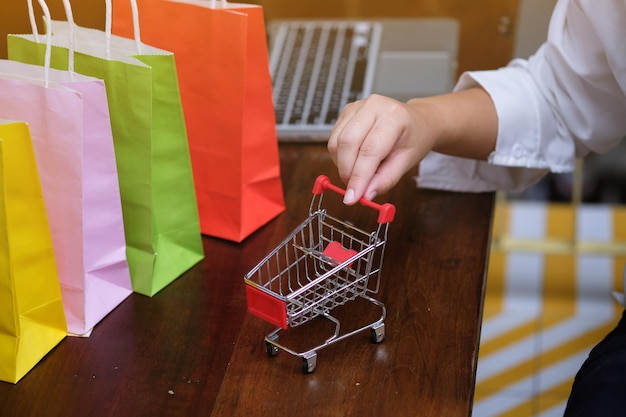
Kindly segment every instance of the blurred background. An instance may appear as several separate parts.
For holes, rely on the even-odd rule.
[[[262,6],[267,20],[292,17],[406,17],[410,16],[427,17],[452,17],[458,20],[461,26],[462,39],[460,41],[459,70],[491,68],[505,64],[512,57],[514,46],[514,26],[518,13],[518,0],[478,0],[470,3],[465,0],[389,0],[382,2],[368,2],[357,0],[323,0],[313,1],[269,0],[248,1]],[[7,33],[27,33],[31,30],[27,19],[27,0],[5,0],[0,3],[0,38],[5,39]],[[71,2],[77,24],[84,26],[104,28],[104,0],[72,0]],[[64,15],[61,0],[47,0],[53,18],[62,19]],[[0,46],[0,57],[6,57],[6,45],[4,41]],[[36,0],[34,0],[36,10],[40,10]]]
[[[555,0],[478,0],[471,2],[464,0],[389,0],[382,2],[365,2],[357,0],[320,0],[313,2],[296,2],[289,0],[257,0],[247,2],[263,5],[266,21],[281,18],[356,17],[451,17],[459,21],[460,31],[458,58],[458,73],[468,70],[490,69],[502,66],[515,57],[528,57],[544,39],[549,19]],[[626,201],[626,166],[619,161],[625,161],[626,145],[607,156],[591,156],[585,160],[583,200],[589,202],[607,202],[614,203]],[[0,58],[6,58],[6,35],[10,33],[30,33],[26,0],[5,0],[0,3],[0,54]],[[554,201],[565,201],[571,198],[571,175],[549,175],[541,183],[524,193],[510,198],[543,199]],[[76,24],[103,29],[105,1],[84,0],[72,0],[72,5]],[[53,18],[64,19],[62,0],[47,0]],[[37,16],[41,16],[39,5],[33,0]],[[42,25],[39,19],[38,24],[41,31]]]
[[[545,417],[562,415],[573,377],[590,349],[611,329],[621,313],[621,308],[612,300],[611,291],[621,290],[626,252],[626,142],[607,155],[589,155],[580,165],[580,204],[572,204],[573,175],[549,175],[521,195],[498,195],[487,286],[474,410],[474,417]],[[545,39],[550,15],[557,0],[389,0],[383,1],[341,0],[296,1],[290,0],[258,0],[249,2],[263,5],[266,21],[281,18],[301,18],[451,17],[459,22],[458,74],[467,70],[493,69],[507,64],[514,57],[529,57]],[[0,0],[0,58],[6,58],[6,34],[30,32],[26,0]],[[72,0],[75,20],[78,25],[103,29],[105,0]],[[62,0],[47,0],[53,18],[64,19]],[[39,6],[35,5],[36,15],[41,16]]]

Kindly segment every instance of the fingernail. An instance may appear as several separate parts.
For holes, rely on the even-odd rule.
[[[348,188],[345,193],[344,198],[343,200],[344,204],[350,204],[353,202],[355,194],[355,192],[353,189],[349,188]]]
[[[375,198],[376,198],[377,194],[377,192],[375,191],[373,191],[369,193],[366,198],[371,201]]]

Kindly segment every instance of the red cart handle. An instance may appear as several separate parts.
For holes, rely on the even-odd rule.
[[[379,211],[378,222],[380,224],[391,222],[394,218],[396,210],[394,205],[389,203],[379,204],[361,197],[358,202],[362,205],[375,209]],[[324,175],[319,175],[316,180],[313,189],[313,194],[318,195],[323,193],[327,190],[331,190],[341,195],[345,195],[345,190],[332,184],[329,178]]]

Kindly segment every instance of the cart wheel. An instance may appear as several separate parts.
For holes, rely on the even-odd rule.
[[[304,355],[302,359],[303,359],[302,368],[304,373],[307,374],[311,373],[315,370],[316,366],[317,356],[316,352],[309,352]]]
[[[273,357],[277,355],[279,351],[279,349],[274,345],[268,341],[265,341],[266,353],[267,351],[268,356]]]
[[[371,328],[371,339],[372,343],[381,343],[385,338],[385,323],[381,323],[372,327]]]

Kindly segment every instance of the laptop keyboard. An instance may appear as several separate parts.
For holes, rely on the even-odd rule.
[[[381,31],[380,24],[373,22],[351,21],[291,21],[281,23],[276,31],[270,58],[277,132],[281,140],[297,140],[305,136],[327,136],[335,122],[342,108],[348,103],[364,97],[371,93],[375,64],[377,57]]]

